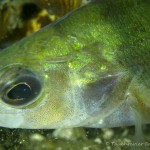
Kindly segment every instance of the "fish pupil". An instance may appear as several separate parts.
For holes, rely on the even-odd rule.
[[[24,83],[19,83],[21,84],[18,84],[12,88],[12,89],[8,91],[7,96],[8,98],[13,100],[18,99],[23,100],[21,99],[25,99],[29,97],[30,97],[31,93],[32,95],[32,90],[30,86],[28,84]]]

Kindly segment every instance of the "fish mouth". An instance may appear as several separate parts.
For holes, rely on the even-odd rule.
[[[5,104],[17,108],[28,106],[30,104],[31,104],[36,101],[42,90],[42,84],[41,80],[37,75],[37,74],[33,72],[33,71],[26,67],[21,65],[11,65],[1,69],[0,80],[0,101]]]

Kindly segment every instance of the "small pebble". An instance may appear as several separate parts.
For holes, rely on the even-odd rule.
[[[83,128],[68,128],[66,129],[57,129],[53,132],[53,136],[56,138],[59,138],[69,140],[76,140],[80,138],[81,139],[86,139],[86,134]]]
[[[32,134],[30,137],[31,140],[34,141],[39,141],[40,142],[44,140],[44,136],[40,135],[42,134],[34,133],[36,134]]]
[[[108,140],[112,138],[114,134],[114,133],[113,129],[111,129],[103,128],[102,131],[103,131],[103,135],[102,135],[104,139]]]
[[[102,140],[100,138],[96,138],[94,141],[95,143],[100,144],[102,143]]]

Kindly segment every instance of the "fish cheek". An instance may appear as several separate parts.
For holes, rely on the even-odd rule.
[[[57,97],[56,96],[53,100],[49,100],[42,106],[38,108],[37,109],[37,110],[30,114],[29,113],[29,117],[27,114],[27,119],[30,123],[31,121],[32,126],[36,128],[50,127],[54,128],[56,124],[69,117],[70,117],[70,114],[72,114],[72,110],[69,104],[64,103],[64,102]]]
[[[48,77],[52,80],[48,80],[48,83],[46,83],[45,88],[43,92],[44,97],[42,99],[40,104],[32,110],[26,115],[26,120],[35,128],[55,128],[56,124],[59,124],[66,119],[71,118],[71,117],[74,113],[74,103],[70,97],[71,95],[69,91],[68,93],[69,87],[67,81],[69,80],[62,74],[58,74],[57,72],[53,73],[51,71],[51,75]]]

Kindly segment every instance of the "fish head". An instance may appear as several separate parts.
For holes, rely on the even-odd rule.
[[[116,94],[127,86],[120,86],[120,81],[119,77],[122,76],[123,72],[116,69],[117,68],[112,69],[112,63],[103,58],[99,50],[103,47],[101,43],[95,43],[83,48],[79,46],[80,50],[78,51],[68,44],[68,38],[59,35],[57,29],[57,25],[53,24],[28,37],[6,49],[2,50],[0,54],[0,121],[0,125],[5,127],[16,128],[59,128],[82,126],[91,126],[91,124],[99,122],[100,126],[107,126],[107,121],[103,122],[103,117],[110,121],[108,117],[115,110],[111,107],[117,108],[122,103],[120,100],[124,93]],[[117,111],[127,111],[129,107],[123,107],[126,109],[120,109]],[[74,41],[74,37],[68,37]],[[96,66],[93,60],[97,62]],[[124,82],[127,80],[124,77]],[[130,119],[126,122],[130,122],[131,118]],[[118,115],[116,112],[114,116]],[[99,54],[97,57],[97,51]]]
[[[111,66],[115,65],[101,56],[101,52],[97,57],[97,53],[102,47],[101,43],[95,43],[83,48],[79,51],[72,51],[72,47],[66,43],[66,39],[53,33],[55,29],[52,24],[44,29],[2,51],[0,55],[0,113],[0,125],[5,127],[14,128],[30,128],[34,129],[57,128],[78,127],[82,126],[99,127],[110,127],[119,126],[123,124],[129,124],[133,123],[133,115],[128,104],[123,101],[126,89],[129,81],[125,73],[120,69]],[[46,43],[48,35],[51,36]],[[122,114],[126,111],[126,115]]]
[[[67,48],[65,44],[59,39],[56,35],[49,39],[51,44],[47,43],[42,39],[42,35],[38,36],[39,34],[35,35],[28,40],[28,38],[1,52],[0,69],[0,96],[0,121],[1,119],[0,125],[5,127],[26,128],[54,128],[68,124],[69,126],[73,119],[75,124],[80,121],[80,116],[77,120],[76,114],[81,115],[81,120],[85,117],[84,110],[79,110],[80,105],[79,96],[76,95],[76,90],[73,85],[74,84],[71,80],[72,72],[68,68],[69,62],[71,58],[67,54]],[[52,36],[51,29],[49,31],[49,35]],[[40,40],[44,41],[39,44]],[[61,43],[65,46],[60,46]],[[35,42],[38,40],[39,42]]]

